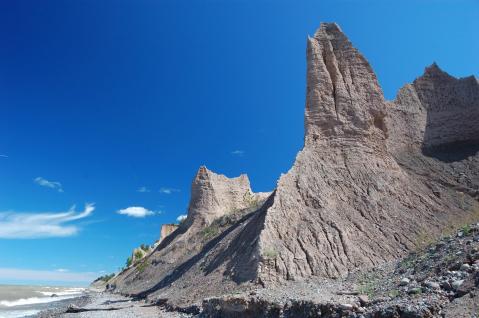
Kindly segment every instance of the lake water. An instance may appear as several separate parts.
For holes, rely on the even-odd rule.
[[[32,316],[43,310],[54,307],[56,302],[81,296],[84,292],[86,288],[70,287],[59,287],[37,286],[4,285],[0,285],[0,318],[12,318]]]

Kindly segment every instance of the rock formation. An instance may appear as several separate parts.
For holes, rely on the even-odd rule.
[[[341,277],[356,268],[370,267],[385,261],[400,257],[415,246],[415,238],[425,233],[434,236],[453,218],[459,217],[464,212],[450,200],[438,200],[429,188],[401,168],[387,148],[388,129],[385,118],[388,114],[388,108],[375,75],[366,59],[355,49],[336,24],[323,24],[314,37],[308,39],[308,56],[305,147],[298,155],[292,169],[279,180],[273,204],[266,212],[264,230],[260,233],[259,248],[262,255],[274,253],[273,262],[264,258],[259,262],[258,275],[262,280],[295,279],[316,275],[328,277]]]
[[[203,227],[210,224],[215,219],[231,212],[246,208],[252,204],[252,201],[260,199],[263,195],[261,194],[254,195],[250,187],[250,183],[247,175],[243,174],[235,178],[227,178],[226,176],[214,173],[203,166],[199,168],[191,188],[191,199],[189,205],[187,218],[185,222],[188,226],[193,224],[197,226]]]
[[[176,224],[163,224],[161,227],[160,234],[160,238],[158,242],[159,245],[167,236],[168,236],[175,231],[178,227],[178,225]]]
[[[425,73],[411,84],[406,84],[399,92],[390,111],[390,127],[392,131],[390,141],[391,148],[406,147],[428,150],[461,142],[476,144],[479,138],[479,81],[472,76],[466,78],[456,79],[443,71],[434,63],[425,69]]]
[[[338,278],[358,269],[366,269],[403,256],[421,244],[421,240],[435,238],[447,227],[470,219],[479,208],[475,199],[479,191],[479,157],[477,151],[479,92],[477,79],[472,77],[458,80],[439,70],[436,65],[429,67],[424,75],[401,89],[395,101],[386,102],[373,70],[365,58],[358,52],[336,24],[324,23],[307,43],[307,79],[304,146],[289,172],[281,176],[273,193],[253,194],[246,176],[230,179],[201,167],[193,181],[191,199],[186,222],[160,243],[152,254],[145,258],[147,266],[141,271],[133,267],[112,281],[116,291],[159,299],[167,299],[169,303],[187,305],[206,297],[246,289],[251,285],[273,286],[278,282],[308,279],[312,277]],[[447,153],[455,155],[445,160],[439,152],[430,153],[425,150],[458,143],[469,145],[466,151],[456,152],[456,148],[448,146]]]
[[[146,269],[139,272],[135,266],[126,270],[120,275],[112,280],[110,284],[116,291],[125,293],[146,294],[167,286],[184,273],[176,267],[182,263],[187,268],[193,256],[201,253],[209,239],[216,237],[226,227],[240,220],[247,214],[255,211],[271,193],[252,193],[248,177],[244,175],[234,178],[230,178],[213,172],[202,166],[198,171],[192,183],[191,192],[191,198],[189,206],[187,219],[177,228],[169,227],[164,230],[174,230],[169,235],[163,236],[163,226],[161,240],[150,255],[145,256]],[[195,284],[192,288],[198,288]]]

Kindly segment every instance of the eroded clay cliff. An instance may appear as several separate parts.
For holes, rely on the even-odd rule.
[[[251,205],[252,201],[261,199],[264,195],[262,194],[254,194],[251,189],[249,180],[247,175],[243,174],[235,178],[229,178],[223,175],[214,173],[203,166],[199,168],[191,187],[191,197],[188,210],[188,215],[185,222],[188,227],[192,225],[202,227],[209,225],[214,220],[224,215],[235,211],[244,209]]]
[[[466,213],[454,200],[455,194],[444,191],[442,201],[423,183],[402,169],[388,150],[386,141],[390,134],[385,119],[388,115],[388,107],[375,75],[366,59],[357,51],[336,24],[322,24],[314,37],[308,39],[308,56],[305,147],[298,155],[292,169],[279,180],[273,205],[266,212],[265,227],[260,236],[259,246],[263,255],[273,255],[260,261],[258,276],[264,281],[305,278],[310,276],[341,277],[356,268],[369,267],[401,256],[416,246],[416,238],[427,232],[431,236],[437,235],[452,219],[459,218]],[[449,139],[456,133],[451,132]]]
[[[278,180],[276,190],[271,194],[252,194],[247,176],[229,179],[201,167],[194,180],[187,222],[165,239],[146,260],[142,270],[133,269],[121,274],[115,283],[117,291],[160,299],[176,304],[189,304],[205,297],[245,289],[249,285],[271,286],[278,282],[290,280],[306,280],[312,277],[336,278],[345,276],[353,270],[370,268],[378,264],[401,257],[418,246],[424,237],[434,238],[447,228],[468,220],[479,209],[476,199],[479,192],[479,158],[477,151],[479,124],[478,83],[476,78],[456,79],[439,70],[436,65],[429,67],[424,75],[401,89],[395,102],[386,101],[373,71],[367,60],[358,52],[336,24],[324,22],[313,37],[308,38],[307,53],[307,79],[304,147],[298,154],[292,168]],[[435,150],[431,153],[426,151],[446,145],[447,157]],[[457,151],[455,144],[467,144],[467,151]]]

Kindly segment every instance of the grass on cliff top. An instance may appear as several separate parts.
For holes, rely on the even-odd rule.
[[[100,281],[107,282],[116,275],[113,272],[112,274],[101,276],[96,279],[95,280],[94,282]]]
[[[143,258],[144,254],[145,256],[144,252],[141,251],[143,250],[137,250],[134,255],[136,260],[138,260],[142,258]]]

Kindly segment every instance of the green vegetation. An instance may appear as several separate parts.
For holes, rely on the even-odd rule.
[[[405,258],[402,260],[401,260],[399,264],[401,268],[405,268],[410,269],[408,268],[413,268],[415,265],[414,257],[408,256],[410,257]]]
[[[133,260],[131,256],[129,258],[128,256],[126,263],[126,267],[130,267],[132,264]]]
[[[112,274],[101,276],[97,278],[94,282],[102,281],[106,283],[107,282],[116,275],[113,272]]]
[[[371,298],[374,297],[374,296],[376,292],[376,282],[374,281],[367,281],[369,282],[364,282],[359,286],[358,290],[360,294],[364,294]]]
[[[377,288],[379,283],[379,277],[375,274],[369,274],[365,273],[359,280],[359,284],[358,291],[360,294],[364,294],[368,296],[370,298],[374,298],[377,292]]]
[[[474,209],[463,216],[457,220],[453,219],[449,220],[449,226],[443,230],[441,234],[441,238],[445,238],[450,237],[455,235],[458,230],[461,230],[465,236],[471,235],[472,230],[469,224],[475,223],[479,221],[479,205],[476,205]],[[423,231],[417,237],[415,241],[416,246],[418,251],[423,251],[437,241],[437,239],[433,232]]]
[[[220,233],[218,225],[213,222],[211,225],[203,229],[200,233],[204,240],[209,240],[215,237]]]
[[[149,251],[150,247],[149,245],[145,244],[141,244],[140,248],[144,251],[147,252]]]
[[[146,260],[141,262],[136,266],[136,267],[139,273],[145,272],[144,271],[149,264]]]
[[[243,199],[247,206],[251,208],[260,206],[259,205],[259,201],[258,198],[252,195],[251,192],[248,191],[244,194]]]
[[[145,253],[141,251],[143,250],[136,250],[134,254],[135,259],[138,260],[142,258],[143,258],[144,254]]]
[[[268,248],[263,251],[263,257],[266,259],[274,259],[278,256],[278,252],[275,250],[271,248]]]
[[[394,298],[398,297],[400,293],[399,290],[395,289],[390,291],[389,290],[388,296],[392,298]]]
[[[471,228],[469,224],[465,225],[461,228],[461,230],[465,236],[469,236],[467,235],[471,234],[472,229]]]

